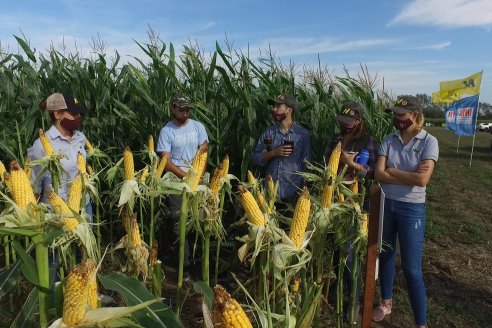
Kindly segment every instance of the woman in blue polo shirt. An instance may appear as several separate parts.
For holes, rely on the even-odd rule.
[[[375,178],[380,181],[382,189],[385,195],[383,235],[383,249],[379,259],[381,294],[382,299],[379,306],[373,310],[373,321],[379,321],[392,312],[392,292],[395,273],[396,239],[398,237],[401,255],[401,261],[407,285],[409,297],[417,327],[426,327],[426,296],[422,270],[422,256],[425,228],[425,203],[426,187],[432,175],[435,164],[438,159],[439,150],[437,139],[423,129],[424,119],[420,102],[415,96],[402,96],[393,107],[389,108],[394,114],[393,122],[397,131],[385,137],[380,145],[375,171]]]

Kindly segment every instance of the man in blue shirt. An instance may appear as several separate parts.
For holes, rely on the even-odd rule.
[[[304,182],[304,178],[298,173],[307,171],[306,161],[311,161],[312,153],[310,132],[304,128],[293,120],[293,113],[297,106],[296,100],[292,95],[285,94],[273,99],[269,99],[268,104],[272,106],[271,113],[272,117],[276,124],[268,128],[262,133],[253,153],[253,165],[266,166],[266,174],[272,176],[274,182],[279,182],[278,196],[281,202],[292,203],[297,199],[298,193]]]
[[[157,144],[156,150],[162,157],[166,156],[167,160],[165,169],[175,174],[178,178],[183,179],[187,172],[199,147],[203,144],[208,142],[208,137],[204,125],[200,122],[189,118],[189,114],[194,105],[186,94],[176,94],[173,98],[171,104],[171,109],[173,117],[161,130]],[[182,200],[181,195],[169,195],[167,203],[170,213],[170,217],[176,240],[179,235],[179,224]],[[163,251],[166,230],[162,226],[159,230],[159,244],[161,252]],[[190,255],[188,242],[185,239],[185,267],[190,266]],[[185,280],[189,280],[190,274],[185,271]]]

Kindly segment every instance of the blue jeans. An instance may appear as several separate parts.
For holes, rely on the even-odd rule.
[[[426,294],[423,277],[422,268],[422,256],[425,228],[425,203],[411,203],[387,199],[386,198],[384,208],[383,243],[383,250],[379,257],[381,295],[383,300],[387,300],[392,299],[392,294],[395,272],[396,246],[396,239],[398,235],[401,255],[401,261],[407,285],[408,292],[415,320],[417,325],[426,325]]]

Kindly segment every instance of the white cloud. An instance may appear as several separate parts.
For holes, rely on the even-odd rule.
[[[259,44],[250,46],[250,49],[255,49],[264,50],[270,48],[274,50],[275,55],[280,57],[285,56],[291,56],[315,54],[350,51],[351,51],[393,43],[395,40],[387,39],[365,39],[346,41],[341,41],[334,39],[326,38],[322,39],[308,38],[280,38],[264,41]]]
[[[492,0],[414,0],[401,11],[396,17],[391,20],[390,24],[423,25],[429,25],[447,27],[483,27],[488,28],[492,27]]]
[[[419,46],[403,48],[399,50],[442,50],[452,45],[451,41],[447,41],[445,42],[444,42],[428,45]]]

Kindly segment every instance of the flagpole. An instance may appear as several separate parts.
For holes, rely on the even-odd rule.
[[[479,96],[478,94],[478,99],[477,110],[475,116],[475,121],[473,137],[472,142],[472,147],[470,156],[470,160],[469,167],[471,167],[473,155],[475,139],[476,131],[477,130],[476,127],[478,118],[479,106]]]

